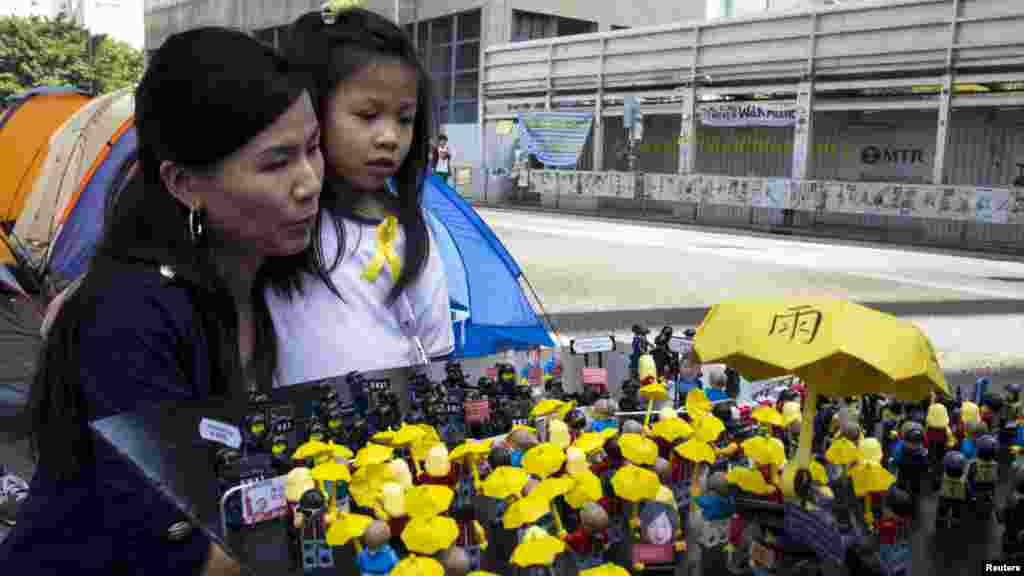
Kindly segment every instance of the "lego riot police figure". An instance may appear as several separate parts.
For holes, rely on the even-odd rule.
[[[632,342],[632,348],[630,358],[630,374],[633,379],[639,380],[639,360],[642,355],[650,353],[651,346],[648,338],[649,330],[645,327],[638,325],[633,325],[632,328],[633,337]]]
[[[673,380],[680,370],[680,354],[672,351],[669,346],[673,336],[673,328],[666,325],[655,339],[654,348],[652,354],[656,365],[658,377],[668,380]]]

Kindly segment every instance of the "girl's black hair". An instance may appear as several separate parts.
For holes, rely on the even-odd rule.
[[[209,26],[170,36],[155,54],[135,92],[135,125],[138,137],[137,166],[119,173],[104,211],[104,232],[81,284],[61,308],[42,348],[27,407],[32,423],[32,447],[36,457],[60,477],[72,476],[95,456],[87,423],[94,417],[79,382],[79,344],[82,322],[89,322],[118,269],[129,263],[157,264],[191,272],[192,279],[186,283],[200,326],[209,346],[210,382],[214,395],[243,399],[250,383],[269,393],[277,365],[276,335],[263,294],[269,286],[289,294],[301,290],[302,272],[314,273],[330,283],[317,244],[295,256],[268,259],[255,278],[252,295],[255,329],[253,364],[247,375],[242,367],[238,341],[238,314],[226,280],[215,267],[212,250],[204,241],[194,245],[188,231],[188,209],[170,194],[158,173],[161,162],[170,161],[196,172],[215,170],[221,162],[265,129],[309,90],[307,78],[296,71],[276,50],[236,30]]]
[[[388,19],[371,11],[359,8],[350,8],[340,12],[331,24],[326,24],[320,11],[308,13],[298,18],[290,28],[285,50],[289,59],[301,65],[309,75],[314,89],[314,106],[318,118],[323,125],[328,100],[340,84],[358,74],[367,67],[383,60],[396,60],[415,69],[418,77],[417,108],[411,147],[395,178],[398,198],[397,217],[405,236],[404,261],[399,279],[388,296],[391,303],[408,287],[418,279],[426,264],[429,254],[429,234],[421,203],[423,182],[430,156],[429,136],[433,126],[433,99],[430,78],[406,33]],[[325,184],[320,203],[333,215],[339,249],[330,270],[335,268],[345,251],[344,229],[340,219],[351,215],[356,199],[355,194],[345,193],[348,186],[341,174],[336,174],[328,163],[325,167]]]

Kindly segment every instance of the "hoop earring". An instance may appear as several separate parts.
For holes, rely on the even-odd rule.
[[[203,212],[201,208],[196,206],[190,208],[188,219],[188,226],[191,240],[194,246],[199,244],[202,240],[204,231],[203,216]]]

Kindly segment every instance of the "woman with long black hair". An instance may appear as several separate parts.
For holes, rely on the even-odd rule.
[[[206,27],[171,36],[155,54],[137,90],[135,119],[139,142],[140,173],[120,195],[86,277],[58,311],[49,330],[29,399],[37,466],[28,499],[21,506],[16,527],[0,547],[0,562],[5,574],[232,574],[240,569],[106,444],[92,439],[89,422],[163,401],[223,397],[225,402],[244,401],[250,389],[270,390],[276,368],[276,337],[265,299],[267,290],[288,297],[303,289],[301,271],[328,282],[318,245],[319,201],[323,170],[319,129],[306,83],[275,50],[238,31]]]

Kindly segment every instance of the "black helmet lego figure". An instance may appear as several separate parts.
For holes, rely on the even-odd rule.
[[[995,436],[991,434],[984,434],[976,440],[977,452],[977,458],[968,465],[968,482],[969,494],[975,503],[975,507],[979,514],[986,515],[991,512],[994,500],[996,486],[999,480],[998,467],[998,459],[999,445]]]
[[[936,525],[948,527],[960,522],[967,500],[967,488],[966,475],[967,461],[959,451],[950,451],[945,454],[943,461],[943,474],[938,496],[939,504],[936,519]]]
[[[629,367],[630,367],[630,375],[634,380],[639,380],[639,360],[641,356],[650,352],[651,346],[648,338],[649,330],[645,327],[636,324],[632,326],[633,336]]]
[[[899,483],[901,487],[915,497],[921,494],[921,480],[928,467],[928,452],[925,446],[925,437],[922,425],[915,421],[906,421],[901,434],[902,445],[895,455],[894,459],[899,471],[898,476]]]
[[[652,355],[655,362],[658,377],[667,380],[673,380],[679,372],[680,368],[680,354],[671,350],[670,345],[673,335],[673,328],[666,325],[655,339],[655,343]]]

